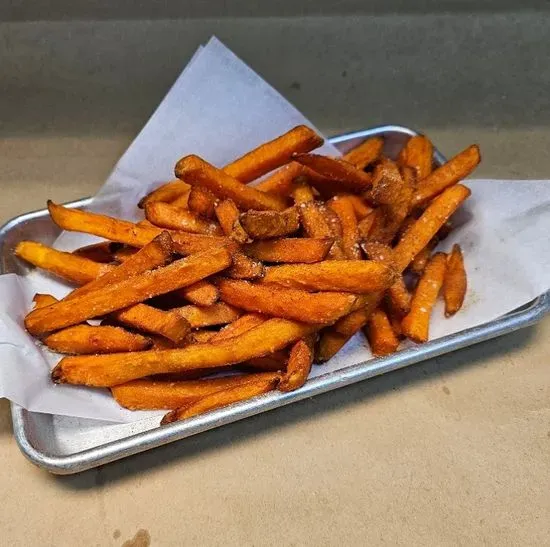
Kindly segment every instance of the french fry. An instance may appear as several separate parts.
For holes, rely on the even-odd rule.
[[[364,241],[369,240],[370,233],[378,215],[378,210],[373,210],[370,214],[366,215],[358,224],[358,232],[360,240]]]
[[[225,235],[240,244],[250,241],[249,236],[241,224],[240,219],[240,212],[232,200],[227,199],[220,202],[215,208],[216,216]]]
[[[339,191],[346,190],[357,193],[361,193],[371,187],[372,179],[370,175],[358,169],[354,165],[343,160],[339,160],[315,154],[294,154],[293,159],[334,182],[334,192]],[[311,184],[316,184],[313,180]]]
[[[66,280],[78,284],[86,283],[112,270],[115,266],[99,263],[70,253],[58,251],[40,243],[32,241],[21,241],[16,247],[14,251],[15,255],[35,266],[41,268]]]
[[[205,280],[201,280],[187,287],[178,290],[177,294],[189,301],[193,304],[201,306],[209,306],[215,303],[219,298],[219,293],[217,287],[213,284]]]
[[[191,327],[187,321],[174,311],[163,311],[142,303],[139,303],[122,310],[116,311],[112,314],[112,318],[116,321],[123,324],[149,333],[158,334],[168,339],[177,344],[181,343],[190,332]]]
[[[299,214],[297,208],[291,207],[282,212],[274,211],[249,211],[241,214],[240,221],[246,232],[252,239],[267,239],[289,235],[299,230],[300,226]]]
[[[167,203],[157,201],[145,204],[145,214],[147,219],[156,226],[169,229],[201,234],[214,235],[222,235],[222,229],[215,223],[206,221],[194,213],[188,210],[179,208]]]
[[[165,425],[177,421],[182,420],[220,408],[261,395],[276,388],[280,378],[279,373],[264,373],[260,378],[258,373],[246,383],[226,390],[216,392],[206,396],[179,409],[173,411],[164,416],[161,421],[161,425]]]
[[[214,218],[216,205],[219,201],[217,197],[211,192],[205,188],[199,186],[191,187],[187,200],[187,205],[189,210],[199,215],[209,219]]]
[[[434,171],[419,183],[417,190],[412,201],[413,206],[422,206],[446,189],[454,185],[469,175],[479,163],[481,159],[478,145],[472,145],[467,148],[452,158],[446,163]]]
[[[265,322],[268,318],[263,315],[255,313],[247,313],[249,314],[242,315],[213,335],[210,341],[213,343],[233,338]]]
[[[315,362],[323,363],[331,359],[347,342],[352,337],[336,332],[332,327],[328,327],[321,332],[315,355]]]
[[[246,361],[237,366],[240,369],[249,372],[254,372],[261,371],[268,372],[285,371],[288,358],[287,351],[280,350],[261,357],[257,357]]]
[[[359,260],[361,257],[361,250],[359,246],[359,236],[357,220],[353,203],[345,196],[336,196],[329,201],[328,206],[335,212],[339,219],[342,230],[342,237],[341,244],[346,258],[350,260]]]
[[[300,205],[299,210],[301,221],[305,231],[309,238],[322,239],[332,239],[334,242],[329,252],[329,259],[340,260],[345,258],[340,242],[337,239],[327,213],[327,209],[324,205],[317,202],[308,202]]]
[[[47,294],[36,293],[33,298],[34,309],[41,308],[48,306],[59,301],[51,295]]]
[[[424,248],[462,203],[466,199],[470,196],[471,192],[467,187],[458,184],[448,188],[429,205],[421,216],[407,231],[401,238],[395,248],[393,253],[395,266],[398,272],[402,272],[419,252]]]
[[[210,306],[201,307],[192,305],[182,307],[176,309],[177,313],[186,319],[193,328],[205,327],[230,323],[238,319],[243,314],[238,310],[222,302],[218,302]]]
[[[73,255],[89,259],[95,262],[105,263],[107,264],[115,261],[115,259],[111,242],[99,242],[101,243],[92,244],[79,248],[72,252]]]
[[[255,187],[256,189],[283,197],[287,197],[291,194],[293,187],[293,181],[303,173],[303,166],[296,162],[291,162],[276,171],[271,175],[259,182]]]
[[[250,312],[262,313],[266,315],[292,319],[306,323],[321,324],[332,323],[340,317],[350,311],[357,297],[351,294],[332,292],[325,292],[309,293],[303,290],[289,289],[267,285],[257,285],[244,281],[222,279],[219,283],[220,299],[232,305]]]
[[[320,262],[326,258],[334,242],[332,238],[317,239],[311,238],[285,238],[281,239],[258,241],[244,246],[244,252],[251,257],[267,262],[298,263],[309,263]]]
[[[187,189],[182,195],[170,202],[172,206],[179,208],[188,209],[189,207],[189,198],[191,190],[192,189]]]
[[[131,381],[127,383],[112,387],[111,391],[115,399],[122,407],[132,410],[169,410],[178,408],[216,392],[239,386],[250,382],[250,375],[232,375],[224,377],[195,380],[173,381],[144,379]]]
[[[433,163],[433,146],[430,140],[426,137],[422,135],[418,135],[410,138],[400,152],[398,159],[400,165],[412,168],[415,172],[418,180],[421,181],[431,174]]]
[[[266,193],[249,186],[243,184],[223,171],[216,168],[197,156],[191,155],[183,158],[176,163],[175,173],[177,177],[183,179],[193,186],[200,186],[207,189],[219,198],[226,199],[232,199],[236,205],[244,209],[273,210],[283,211],[286,207],[285,199],[274,195]]]
[[[67,354],[94,354],[120,352],[130,352],[150,349],[153,343],[151,339],[141,335],[129,332],[119,327],[107,326],[76,325],[51,334],[43,339],[44,344],[54,351]]]
[[[391,354],[395,352],[399,345],[399,341],[394,332],[388,317],[380,307],[372,312],[365,328],[365,334],[369,342],[373,355],[378,356],[383,356]]]
[[[216,333],[216,331],[205,329],[199,329],[193,331],[189,336],[189,343],[206,343],[210,341]]]
[[[445,303],[445,314],[448,318],[458,312],[463,304],[467,288],[467,279],[462,252],[459,245],[455,243],[447,260],[447,268],[444,282],[443,291]]]
[[[292,196],[294,200],[295,205],[299,206],[305,203],[311,202],[315,200],[315,197],[311,187],[307,181],[307,177],[302,176],[295,179],[292,188]],[[299,164],[294,164],[300,166],[300,168],[304,168]]]
[[[236,337],[214,344],[192,344],[180,349],[139,352],[92,356],[64,357],[52,372],[52,379],[57,383],[81,384],[100,387],[109,387],[155,374],[174,373],[190,370],[232,365],[274,352],[313,332],[318,327],[284,319],[274,318]]]
[[[400,316],[404,316],[410,311],[411,301],[411,295],[406,286],[404,281],[403,276],[399,276],[395,282],[388,288],[387,296],[389,304],[393,312]]]
[[[288,362],[285,373],[283,374],[278,386],[278,389],[284,392],[294,391],[304,385],[310,372],[314,357],[313,346],[314,340],[312,335],[297,341],[292,347],[290,351]]]
[[[418,343],[422,343],[428,341],[430,315],[444,281],[446,269],[447,256],[443,253],[436,253],[426,267],[423,274],[418,283],[413,296],[410,311],[403,319],[401,324],[403,333],[412,340]]]
[[[323,139],[307,126],[300,125],[271,141],[265,143],[224,167],[223,171],[228,175],[244,183],[250,182],[289,162],[293,154],[308,152],[322,145]]]
[[[120,264],[139,251],[139,248],[133,247],[128,246],[117,242],[109,242],[110,248],[113,254],[113,259]]]
[[[349,193],[344,194],[339,194],[346,199],[352,204],[357,220],[360,221],[372,213],[374,209],[367,204],[363,198],[357,195]]]
[[[378,160],[382,152],[384,141],[383,137],[372,137],[367,139],[344,155],[343,159],[353,165],[358,169],[364,169],[377,160]]]
[[[318,291],[344,291],[358,294],[375,292],[387,289],[396,277],[393,269],[384,264],[365,260],[358,261],[352,260],[335,261],[325,261],[313,264],[302,264],[273,266],[266,268],[266,273],[261,284],[275,284],[287,287]]]
[[[411,262],[409,267],[410,271],[418,275],[422,274],[425,268],[431,257],[432,252],[436,245],[436,240],[432,239],[427,246],[422,249],[414,258]]]
[[[144,209],[147,204],[157,202],[168,203],[172,203],[187,193],[191,187],[178,179],[167,183],[157,188],[145,196],[139,201],[138,206],[139,208]]]
[[[33,311],[25,319],[25,325],[30,333],[37,335],[79,323],[87,319],[100,316],[141,302],[146,299],[175,290],[198,281],[222,270],[229,266],[231,262],[231,255],[223,246],[203,253],[198,253],[187,258],[178,260],[167,266],[153,270],[114,284],[104,288]]]
[[[235,279],[242,279],[253,280],[262,278],[265,274],[265,267],[260,261],[250,258],[241,252],[233,253],[233,265],[225,272],[228,277]]]

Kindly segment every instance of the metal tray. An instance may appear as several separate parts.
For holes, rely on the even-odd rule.
[[[23,454],[34,464],[56,474],[72,474],[197,434],[201,432],[325,392],[408,366],[415,363],[506,334],[537,322],[550,310],[550,293],[546,293],[520,309],[492,322],[429,342],[419,347],[400,351],[390,356],[367,361],[313,378],[300,389],[291,393],[274,392],[187,420],[159,427],[158,418],[145,420],[130,424],[117,424],[30,412],[15,404],[11,404],[14,435]],[[19,240],[36,239],[50,244],[60,232],[51,221],[45,209],[17,217],[0,228],[0,267],[2,273],[25,273],[21,264],[11,252]],[[386,153],[391,156],[395,155],[405,140],[416,133],[409,129],[398,126],[385,126],[346,134],[329,140],[343,152],[370,136],[382,135],[386,137]],[[68,204],[75,208],[85,207],[91,200],[85,199]],[[446,160],[437,150],[433,157],[438,165]]]

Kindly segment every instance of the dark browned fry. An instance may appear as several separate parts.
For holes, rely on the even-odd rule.
[[[232,200],[227,199],[220,202],[215,208],[215,212],[222,229],[226,236],[241,244],[251,240],[246,232],[240,222],[240,212]]]
[[[249,211],[242,214],[240,218],[241,223],[248,235],[253,239],[267,239],[289,235],[299,230],[300,226],[299,214],[297,208],[291,207],[282,212],[272,211]]]
[[[116,261],[113,252],[112,242],[101,242],[94,244],[88,245],[75,250],[71,254],[81,257],[86,258],[95,262],[106,263],[110,263]]]
[[[209,219],[213,218],[215,214],[215,208],[219,200],[218,200],[214,194],[205,188],[199,186],[191,187],[187,200],[188,209],[196,214]]]
[[[314,354],[313,348],[314,344],[314,337],[311,335],[303,339],[297,341],[291,348],[285,373],[282,376],[278,389],[285,392],[296,390],[303,386],[307,379],[313,362]]]
[[[228,277],[235,279],[242,279],[253,280],[262,278],[265,274],[265,267],[260,261],[250,258],[241,252],[233,253],[233,264],[225,273]]]

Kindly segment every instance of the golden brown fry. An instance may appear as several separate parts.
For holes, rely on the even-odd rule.
[[[443,253],[436,253],[427,265],[425,270],[416,287],[412,300],[410,312],[403,319],[401,324],[403,333],[412,340],[418,343],[426,342],[428,340],[430,315],[444,281],[446,269],[447,256]]]
[[[192,328],[204,327],[225,324],[233,322],[241,316],[242,312],[222,302],[208,306],[202,307],[191,305],[178,308],[175,310],[189,322]]]
[[[108,263],[115,261],[115,259],[111,242],[101,242],[99,243],[93,244],[82,247],[72,252],[73,255],[86,258],[95,262]]]
[[[358,169],[353,165],[341,159],[335,159],[315,154],[295,154],[292,159],[311,169],[321,175],[333,181],[333,191],[336,192],[346,190],[353,192],[360,193],[368,189],[372,183],[372,179],[370,175]],[[313,180],[311,184],[316,184]]]
[[[308,152],[322,145],[323,139],[307,126],[300,125],[271,141],[265,143],[224,167],[223,172],[243,183],[250,182],[289,162],[293,154]]]
[[[360,221],[362,220],[373,212],[373,210],[366,202],[363,198],[354,194],[346,193],[344,194],[340,194],[340,196],[344,197],[352,204],[357,220]]]
[[[260,261],[250,258],[241,252],[233,253],[233,264],[225,273],[228,277],[235,279],[246,279],[250,280],[262,278],[265,274],[265,267]]]
[[[361,259],[361,250],[359,246],[359,236],[357,220],[354,207],[351,201],[345,196],[335,196],[327,205],[335,212],[339,219],[342,230],[342,237],[341,242],[342,248],[347,259],[352,260],[357,260]]]
[[[213,284],[205,280],[202,280],[187,287],[178,290],[177,294],[189,301],[193,304],[201,306],[209,306],[215,303],[219,298],[219,293],[217,287]]]
[[[86,283],[112,270],[115,266],[95,262],[85,258],[70,253],[58,251],[40,243],[31,241],[21,241],[16,247],[14,252],[16,256],[32,264],[73,283],[81,284]]]
[[[383,137],[372,137],[367,139],[344,155],[343,159],[359,169],[364,169],[377,160],[381,155],[384,143]]]
[[[311,333],[318,327],[284,319],[274,318],[236,337],[214,344],[193,344],[180,349],[138,352],[106,355],[69,357],[62,359],[52,372],[52,379],[58,383],[81,384],[100,387],[110,387],[132,380],[156,374],[172,373],[190,370],[231,365],[274,352]]]
[[[147,204],[156,202],[171,203],[180,198],[188,192],[191,187],[182,181],[177,179],[177,180],[167,183],[157,188],[145,196],[139,201],[138,206],[139,208],[144,209]]]
[[[299,230],[300,226],[299,214],[297,208],[291,207],[282,212],[272,211],[249,211],[242,214],[240,218],[241,223],[245,230],[252,239],[267,239],[289,235]]]
[[[387,315],[380,307],[372,312],[365,328],[365,334],[369,342],[373,355],[378,356],[384,356],[394,353],[397,349],[399,345],[399,341],[392,328],[391,324]]]
[[[219,201],[214,194],[205,188],[199,186],[191,187],[187,200],[188,209],[196,214],[210,219],[214,217],[215,213],[215,207]]]
[[[145,214],[147,219],[153,224],[159,227],[200,234],[215,235],[222,235],[222,231],[216,223],[206,221],[194,213],[186,209],[178,208],[170,204],[158,201],[145,204]]]
[[[315,197],[311,187],[308,183],[307,177],[301,176],[294,180],[292,188],[292,196],[294,200],[295,205],[299,206],[299,205],[310,202],[314,201]],[[295,164],[302,168],[301,164]]]
[[[459,245],[455,243],[447,260],[447,267],[443,289],[445,304],[445,315],[449,317],[455,314],[462,307],[467,289],[467,279],[462,252]]]
[[[396,277],[393,269],[384,264],[365,260],[358,261],[352,260],[335,261],[325,261],[313,264],[285,265],[266,267],[266,274],[262,281],[262,284],[272,283],[283,286],[308,290],[333,291],[345,291],[355,293],[368,293],[387,289]]]
[[[405,166],[414,169],[417,179],[420,181],[432,173],[433,159],[433,146],[430,140],[426,137],[422,135],[418,135],[410,138],[401,151],[399,155],[398,161],[401,166]]]
[[[288,355],[286,351],[279,350],[262,357],[257,357],[246,361],[237,366],[238,368],[245,371],[252,372],[262,371],[267,372],[285,371],[288,358]]]
[[[293,391],[302,387],[305,383],[310,372],[313,361],[314,355],[313,349],[314,339],[312,335],[300,340],[295,343],[290,351],[286,372],[284,373],[278,386],[278,389],[284,392]]]
[[[213,335],[210,341],[214,343],[232,338],[241,334],[265,322],[268,318],[260,314],[253,313],[249,313],[241,316],[231,323],[224,327],[219,331]]]
[[[132,247],[116,242],[108,242],[115,261],[119,263],[122,263],[137,252],[139,251],[139,248]]]
[[[220,298],[224,301],[239,308],[252,312],[262,313],[271,316],[279,317],[301,321],[306,323],[321,324],[331,323],[350,311],[357,297],[351,294],[332,292],[325,292],[309,293],[302,290],[281,288],[269,285],[256,285],[246,281],[230,280],[222,279],[219,284]]]
[[[217,334],[216,331],[205,329],[199,329],[194,331],[189,335],[188,339],[189,343],[207,343]]]
[[[299,206],[299,210],[301,222],[308,237],[318,239],[332,239],[334,242],[330,250],[328,255],[330,259],[340,260],[344,258],[344,253],[341,247],[338,236],[339,236],[333,228],[334,224],[327,214],[327,208],[322,204],[318,202],[307,202]]]
[[[422,249],[414,258],[410,264],[410,271],[418,275],[422,274],[425,268],[431,257],[432,252],[436,245],[436,240],[432,239],[427,246]]]
[[[282,167],[256,185],[255,188],[259,190],[283,197],[287,197],[291,194],[293,187],[293,180],[303,174],[303,166],[296,162],[290,162],[290,163]]]
[[[170,380],[136,380],[112,387],[111,391],[118,404],[131,410],[167,410],[176,409],[213,393],[235,387],[250,382],[250,375],[232,375],[223,377],[195,380],[174,381]]]
[[[250,375],[250,380],[245,383],[226,390],[215,392],[165,415],[161,422],[161,426],[177,421],[189,418],[201,414],[261,395],[276,388],[280,378],[279,373],[259,373],[254,375]]]
[[[36,293],[33,298],[34,309],[45,307],[57,302],[59,301],[51,295],[47,294]]]
[[[310,263],[319,262],[325,259],[332,246],[334,240],[330,238],[321,239],[305,238],[283,238],[283,239],[259,241],[255,242],[244,247],[244,252],[252,257],[266,262],[299,263]]]
[[[322,331],[320,337],[316,350],[315,361],[319,363],[324,363],[333,357],[347,342],[352,337],[336,332],[331,326]]]
[[[179,208],[188,209],[189,199],[189,198],[191,190],[189,187],[182,195],[170,202],[172,206]]]
[[[150,271],[92,292],[54,304],[48,307],[32,311],[25,319],[25,324],[30,333],[37,335],[79,323],[87,319],[104,315],[113,311],[127,307],[158,295],[167,293],[196,282],[226,268],[231,262],[231,257],[227,249],[221,247],[202,253],[198,253],[190,257],[178,260],[165,267]]]
[[[389,305],[394,313],[400,316],[404,316],[410,311],[411,299],[411,295],[406,286],[402,275],[397,278],[397,279],[390,287],[387,294]]]
[[[375,222],[379,212],[377,210],[373,210],[373,211],[362,219],[358,224],[358,230],[359,238],[363,241],[369,240],[370,233]]]
[[[191,328],[188,322],[174,311],[163,311],[142,303],[140,303],[121,310],[117,311],[112,314],[112,318],[116,321],[123,324],[149,333],[158,334],[168,339],[177,344],[181,343],[189,333]]]
[[[422,206],[446,189],[454,185],[469,175],[479,163],[481,159],[480,153],[478,145],[472,145],[467,148],[452,158],[446,163],[434,171],[427,177],[418,184],[418,187],[412,201],[413,206]]]
[[[179,160],[175,169],[176,176],[183,179],[194,187],[200,186],[208,190],[220,198],[224,199],[228,198],[233,200],[236,205],[244,209],[273,210],[283,211],[286,207],[286,202],[283,198],[263,192],[252,187],[243,184],[223,171],[216,168],[196,155],[190,155]]]
[[[367,322],[371,314],[382,301],[384,293],[382,292],[377,292],[367,295],[366,299],[361,302],[363,305],[342,318],[334,324],[334,331],[343,335],[350,337],[361,329]]]
[[[240,244],[250,241],[249,235],[246,232],[240,222],[240,212],[232,200],[227,199],[220,202],[215,208],[215,212],[222,229],[225,235]]]
[[[153,344],[152,340],[144,336],[129,332],[119,327],[109,326],[76,325],[46,336],[43,341],[45,345],[56,352],[70,354],[92,354],[139,351],[149,349]]]

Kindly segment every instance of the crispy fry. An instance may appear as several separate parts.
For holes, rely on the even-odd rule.
[[[352,202],[345,196],[335,196],[328,204],[331,209],[335,212],[339,219],[342,230],[342,248],[347,259],[352,260],[359,260],[361,257],[361,251],[359,245],[359,235],[356,215]]]
[[[233,322],[241,316],[242,312],[222,302],[208,306],[202,307],[191,305],[178,308],[175,310],[189,322],[192,328],[196,328],[210,326],[225,324]]]
[[[86,283],[112,270],[115,266],[95,262],[85,258],[70,253],[58,251],[40,243],[31,241],[21,241],[16,247],[14,252],[16,256],[32,264],[73,283],[81,284]]]
[[[352,204],[357,220],[360,221],[362,220],[373,212],[373,209],[367,204],[363,198],[357,195],[349,193],[339,194],[344,197]]]
[[[210,340],[213,343],[233,338],[265,322],[268,318],[260,314],[254,313],[249,313],[241,316],[214,334]]]
[[[109,326],[76,325],[46,336],[43,341],[49,348],[60,353],[73,354],[92,354],[139,351],[149,349],[153,344],[152,340],[144,336],[129,332],[119,327]]]
[[[468,198],[471,192],[467,187],[457,184],[447,189],[430,204],[421,216],[407,231],[401,238],[394,249],[394,259],[397,271],[401,272],[407,267],[412,260],[430,241],[449,218],[458,208],[464,200]]]
[[[358,169],[364,169],[377,160],[381,155],[384,143],[383,137],[372,137],[367,139],[344,155],[343,159],[355,166]]]
[[[183,179],[193,186],[201,186],[222,199],[228,198],[233,200],[237,206],[245,209],[272,210],[283,211],[286,207],[285,199],[274,195],[266,193],[249,186],[243,184],[223,171],[216,168],[197,156],[191,155],[178,160],[175,170],[176,176]]]
[[[219,293],[217,287],[213,284],[205,280],[202,280],[187,287],[178,290],[177,294],[189,301],[193,304],[201,306],[209,306],[215,303],[219,298]]]
[[[290,163],[282,167],[256,185],[255,188],[262,191],[283,197],[287,197],[291,194],[293,187],[293,180],[303,174],[303,166],[296,162],[290,162]]]
[[[427,177],[419,183],[417,191],[414,196],[412,202],[413,206],[420,206],[425,204],[446,189],[452,186],[469,175],[479,163],[481,159],[478,145],[472,145],[467,148],[452,158],[446,163],[434,171]]]
[[[220,247],[203,253],[198,253],[190,257],[178,260],[167,266],[153,270],[78,297],[63,301],[45,308],[32,311],[25,319],[25,325],[31,334],[40,334],[76,324],[93,317],[97,317],[138,303],[146,299],[169,292],[190,284],[224,269],[231,263],[231,256],[225,248]]]
[[[172,201],[171,205],[178,208],[188,209],[189,199],[191,189],[189,188],[180,196]]]
[[[384,293],[380,291],[375,293],[369,294],[365,300],[361,302],[363,305],[342,318],[334,324],[334,331],[344,335],[350,337],[361,329],[367,322],[371,314],[382,301]]]
[[[393,312],[400,316],[404,316],[410,311],[411,299],[411,295],[406,286],[402,275],[397,278],[397,280],[389,287],[387,295],[389,304]]]
[[[215,195],[207,189],[199,186],[191,187],[187,200],[187,205],[189,210],[199,215],[209,219],[214,218],[216,205],[219,201]]]
[[[157,188],[145,196],[139,201],[138,206],[139,208],[144,209],[147,204],[157,202],[172,203],[187,193],[190,188],[186,183],[178,179],[176,179]]]
[[[327,209],[323,204],[316,202],[308,202],[300,205],[299,210],[301,222],[308,237],[318,239],[324,239],[331,238],[334,242],[329,252],[329,258],[339,260],[344,259],[344,254],[339,241],[335,237],[335,233],[332,228],[331,223],[327,215]]]
[[[174,381],[170,380],[136,380],[112,387],[111,391],[116,401],[123,407],[132,410],[167,410],[176,409],[213,393],[242,385],[250,382],[250,375],[233,375],[224,377],[195,380]]]
[[[374,210],[362,219],[358,224],[358,232],[360,240],[364,241],[369,239],[370,232],[375,222],[378,215],[378,210]]]
[[[215,208],[215,212],[224,234],[240,244],[250,241],[249,236],[241,224],[240,219],[240,212],[232,200],[227,199],[220,202]]]
[[[223,171],[230,176],[244,183],[250,182],[289,162],[293,154],[309,152],[322,145],[323,139],[307,126],[300,125],[271,141],[265,143],[224,167]]]
[[[319,363],[324,363],[333,357],[347,342],[352,337],[336,332],[331,326],[322,331],[320,337],[316,350],[315,361]]]
[[[140,303],[122,310],[117,311],[112,314],[112,318],[116,321],[123,324],[149,333],[158,334],[168,339],[177,344],[182,342],[191,330],[189,323],[179,315],[173,311],[166,311],[160,310],[148,305]]]
[[[119,263],[122,263],[137,252],[138,252],[140,248],[132,247],[116,242],[108,242],[115,261]]]
[[[422,135],[418,135],[410,138],[402,149],[397,160],[401,166],[405,166],[413,168],[419,181],[423,180],[432,173],[433,159],[433,146],[430,140],[426,137]]]
[[[345,291],[355,293],[367,293],[384,290],[395,280],[395,274],[391,268],[384,264],[365,260],[358,261],[352,260],[344,261],[325,261],[314,264],[284,265],[267,267],[262,283],[274,283],[282,286],[309,290],[332,291]]]
[[[59,301],[51,295],[47,294],[36,293],[33,298],[34,309],[41,308],[48,306]]]
[[[314,355],[313,349],[314,337],[311,335],[303,339],[297,341],[293,346],[290,352],[286,371],[283,375],[279,384],[278,389],[284,392],[293,391],[303,386],[306,381],[312,366]]]
[[[108,263],[115,261],[115,259],[111,242],[101,242],[99,243],[93,244],[82,247],[72,252],[73,255],[86,258],[95,262]]]
[[[410,271],[418,275],[422,274],[425,268],[431,257],[432,252],[436,245],[435,239],[432,239],[427,246],[422,249],[414,258],[410,264]]]
[[[428,339],[430,315],[443,283],[445,277],[447,256],[443,253],[436,253],[427,265],[425,270],[416,287],[412,300],[410,313],[402,319],[402,330],[405,335],[412,340],[418,343],[426,342]]]
[[[179,409],[173,411],[164,416],[161,422],[162,426],[177,421],[186,419],[201,414],[261,395],[276,388],[280,378],[279,373],[259,373],[254,375],[250,375],[250,381],[226,390],[216,392],[206,396]]]
[[[245,371],[262,371],[266,372],[285,371],[288,358],[288,353],[282,349],[262,357],[257,357],[246,361],[237,366],[238,368]]]
[[[399,341],[394,332],[388,317],[380,307],[372,312],[365,328],[365,334],[369,342],[373,355],[378,356],[384,356],[395,352],[399,345]]]
[[[284,319],[274,318],[236,337],[214,344],[193,344],[180,349],[91,356],[67,357],[61,360],[52,372],[52,379],[58,383],[81,384],[100,387],[110,387],[132,380],[156,374],[173,373],[189,370],[223,366],[239,363],[274,352],[311,333],[318,327]]]
[[[299,214],[297,208],[291,207],[282,212],[272,211],[249,211],[242,214],[240,220],[245,231],[254,239],[266,239],[284,236],[291,234],[299,230],[300,226]]]
[[[187,340],[191,343],[206,343],[210,341],[217,334],[216,331],[205,329],[194,330],[189,336]]]
[[[289,289],[267,285],[256,285],[246,281],[230,280],[221,279],[219,284],[220,298],[230,304],[248,311],[310,323],[317,324],[332,323],[340,317],[350,311],[356,300],[356,296],[350,294],[333,292],[329,293],[325,292],[309,293],[305,291],[294,289]]]
[[[244,247],[244,252],[251,257],[267,262],[300,263],[308,263],[319,262],[325,259],[332,246],[334,240],[330,238],[319,239],[307,238],[285,238],[275,240],[257,241]]]
[[[447,267],[443,289],[445,304],[445,314],[448,318],[458,312],[463,304],[467,288],[467,279],[462,252],[459,245],[455,243],[447,260]]]
[[[246,279],[250,280],[262,278],[265,274],[265,266],[259,261],[251,258],[240,252],[238,252],[233,254],[233,265],[225,272],[230,278],[237,279]]]
[[[292,196],[294,200],[295,205],[299,206],[299,205],[310,202],[314,201],[315,197],[311,187],[307,181],[307,177],[301,176],[294,180],[292,188]],[[299,165],[301,169],[303,166],[297,163],[294,165]]]
[[[293,159],[334,182],[333,187],[334,192],[345,190],[358,193],[365,191],[371,186],[372,180],[370,175],[358,169],[353,165],[343,160],[331,158],[315,154],[294,154]]]
[[[170,204],[159,201],[145,204],[145,210],[146,218],[153,224],[159,227],[194,233],[212,235],[223,235],[219,225],[215,223],[204,220],[194,213],[188,210],[176,207]]]

